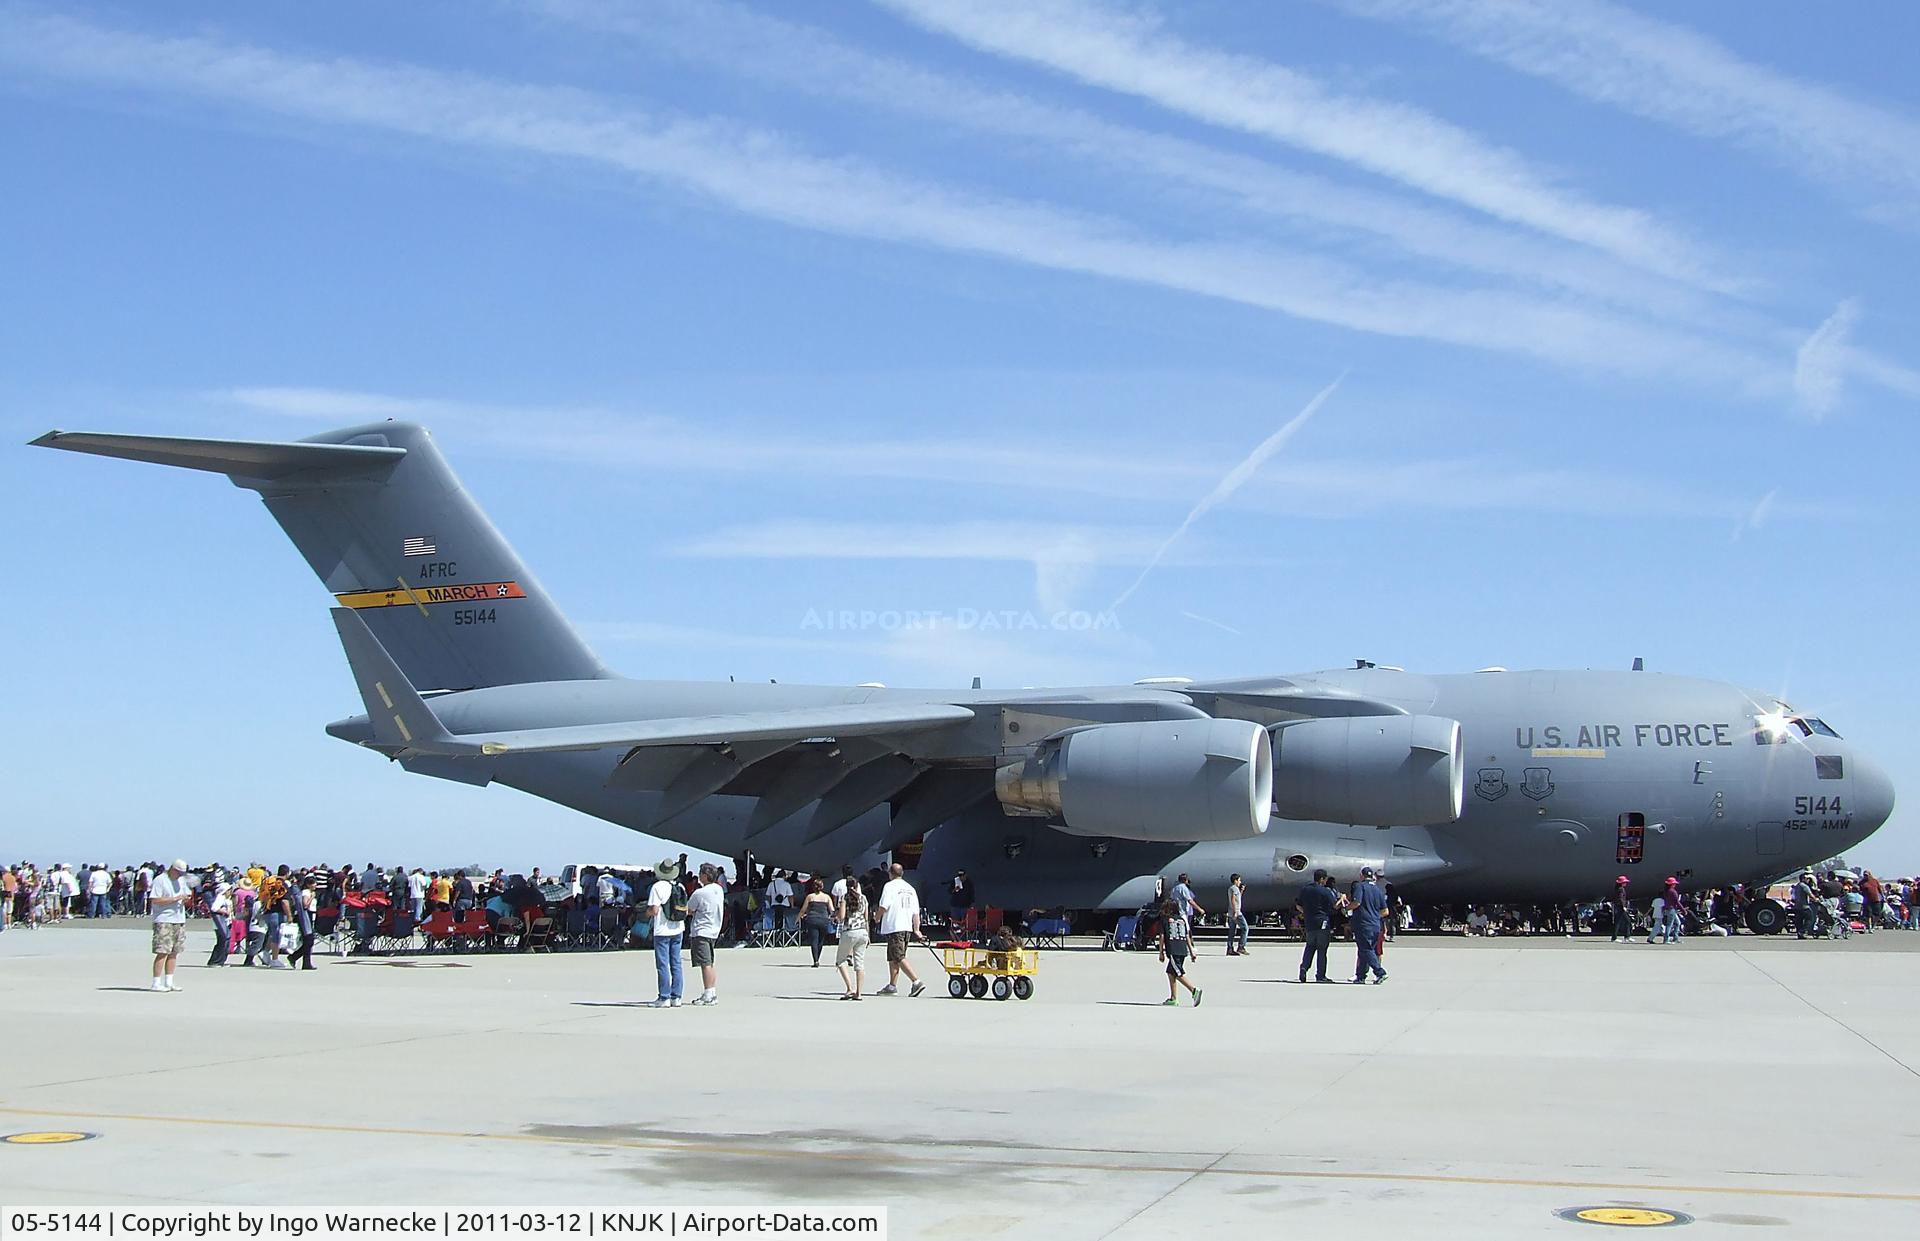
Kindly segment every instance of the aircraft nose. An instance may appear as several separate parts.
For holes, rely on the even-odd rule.
[[[1871,760],[1856,754],[1851,759],[1854,806],[1852,817],[1862,839],[1874,832],[1891,817],[1895,801],[1895,792],[1891,781],[1884,770]]]

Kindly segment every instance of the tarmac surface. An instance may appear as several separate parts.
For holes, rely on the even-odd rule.
[[[195,925],[179,994],[149,994],[143,924],[127,921],[0,934],[7,1034],[0,1058],[0,1133],[71,1129],[99,1136],[73,1145],[0,1145],[0,1204],[886,1205],[894,1238],[1339,1235],[1356,1225],[1404,1237],[1579,1237],[1594,1226],[1555,1218],[1564,1207],[1638,1206],[1693,1216],[1690,1235],[1890,1235],[1920,1213],[1920,934],[1890,932],[1846,942],[1707,938],[1667,948],[1596,940],[1404,938],[1389,948],[1385,986],[1296,985],[1297,948],[1277,944],[1231,960],[1212,947],[1193,966],[1205,1005],[1169,1010],[1157,961],[1080,944],[1044,957],[1033,1001],[950,1000],[932,957],[915,953],[928,994],[843,1004],[832,967],[808,968],[804,949],[722,951],[719,1006],[652,1011],[652,955],[639,952],[324,960],[314,974],[201,968],[210,934]],[[1335,946],[1336,971],[1352,966],[1351,947]]]

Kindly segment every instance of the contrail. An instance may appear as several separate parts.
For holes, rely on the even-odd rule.
[[[1179,615],[1191,620],[1215,627],[1236,636],[1244,636],[1243,631],[1217,620],[1189,611],[1182,610]]]
[[[1109,605],[1109,611],[1117,611],[1139,588],[1171,548],[1199,518],[1228,499],[1280,450],[1334,392],[1347,375],[1343,373],[1316,395],[1291,419],[1261,443],[1218,482],[1213,489],[1196,504],[1169,537],[1160,545],[1134,582]]]

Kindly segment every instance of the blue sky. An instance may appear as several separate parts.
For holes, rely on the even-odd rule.
[[[488,5],[0,5],[0,127],[9,173],[0,206],[0,420],[16,445],[49,428],[287,439],[384,415],[426,421],[492,516],[609,663],[633,676],[1014,685],[1290,672],[1372,659],[1420,670],[1650,665],[1782,693],[1880,756],[1910,799],[1920,782],[1913,660],[1920,100],[1909,62],[1920,19],[1900,6],[1695,3],[1682,12],[1567,0],[1343,0],[1270,6],[898,1],[824,6],[505,0]],[[320,732],[358,706],[326,614],[328,598],[253,499],[213,477],[15,449],[0,453],[9,557],[5,856],[189,854],[522,865],[639,858],[657,846],[514,793],[415,779]],[[1906,806],[1856,857],[1888,870],[1920,870]]]

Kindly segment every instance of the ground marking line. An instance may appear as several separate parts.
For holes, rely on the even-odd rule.
[[[1909,1074],[1920,1077],[1920,1072],[1867,1036],[1834,1014],[1814,1004],[1792,987],[1759,964],[1751,960],[1745,952],[1736,950],[1735,955],[1798,1001],[1813,1011],[1820,1014],[1870,1047]]]

